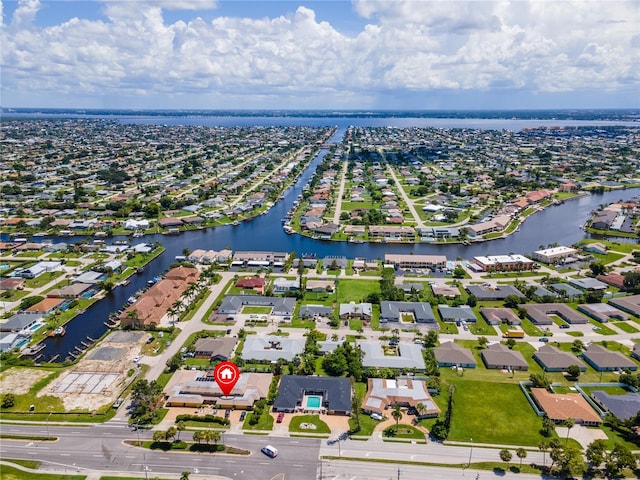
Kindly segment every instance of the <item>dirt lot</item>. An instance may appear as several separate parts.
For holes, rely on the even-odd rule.
[[[129,370],[138,368],[132,359],[139,353],[144,342],[144,335],[139,332],[115,332],[90,352],[73,367],[63,373],[54,381],[39,392],[37,396],[52,395],[61,399],[66,411],[95,411],[106,405],[113,403],[134,377],[128,375]]]
[[[6,393],[23,394],[27,393],[34,384],[40,380],[52,374],[53,372],[39,369],[14,367],[0,374],[0,392]]]

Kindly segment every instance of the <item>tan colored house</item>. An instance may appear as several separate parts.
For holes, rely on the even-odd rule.
[[[592,426],[598,426],[602,424],[602,419],[583,397],[581,394],[575,393],[556,394],[548,392],[545,388],[532,388],[531,393],[533,398],[550,419],[557,423],[562,422],[570,418],[574,419],[576,423]]]
[[[433,400],[427,389],[426,383],[420,380],[406,379],[391,379],[369,378],[368,383],[367,393],[363,401],[362,408],[364,412],[382,414],[389,406],[399,405],[403,407],[412,407],[417,408],[417,404],[422,404],[425,408],[418,413],[422,417],[435,417],[439,415],[440,409]]]

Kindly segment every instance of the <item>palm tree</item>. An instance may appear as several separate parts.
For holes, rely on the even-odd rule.
[[[424,410],[426,410],[426,405],[421,402],[417,404],[416,407],[417,410],[419,415],[421,415]]]
[[[403,416],[399,404],[395,404],[393,408],[392,415],[393,419],[396,420],[396,432],[398,431],[399,427],[399,422],[402,418]]]
[[[203,438],[202,433],[204,432],[200,431],[194,431],[193,434],[193,441],[194,441],[199,444],[202,440]]]
[[[525,457],[526,459],[527,453],[527,451],[523,448],[519,448],[516,450],[516,454],[520,459],[520,471],[522,467],[522,462]]]
[[[179,440],[180,436],[180,433],[186,429],[186,423],[183,421],[178,421],[176,425],[177,436],[177,440]]]
[[[165,433],[165,437],[166,441],[168,441],[176,436],[177,432],[177,428],[174,426],[170,426]]]
[[[190,472],[186,471],[184,471],[181,473],[180,480],[189,480],[189,478]]]
[[[567,429],[567,433],[566,442],[568,442],[568,440],[571,428],[575,425],[575,419],[574,419],[570,417],[564,421],[564,425],[565,425]]]
[[[499,455],[501,460],[507,463],[507,470],[510,460],[512,459],[512,455],[510,451],[507,449],[504,449],[500,450]]]
[[[548,442],[543,440],[543,441],[540,442],[538,446],[539,450],[542,451],[543,455],[543,467],[546,466],[546,451],[547,451],[549,447],[549,443]]]

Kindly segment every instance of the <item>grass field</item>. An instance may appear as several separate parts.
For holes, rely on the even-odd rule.
[[[259,422],[255,425],[250,425],[249,421],[254,413],[250,412],[247,415],[243,425],[243,430],[272,430],[273,426],[274,420],[270,413],[265,409],[260,417]]]
[[[352,301],[358,303],[366,300],[366,297],[371,293],[380,293],[380,286],[377,280],[340,279],[337,286],[338,292],[337,290],[338,303],[348,303]]]
[[[2,465],[2,479],[5,480],[83,480],[87,477],[83,475],[72,475],[40,474],[24,472],[15,468]]]
[[[243,314],[264,314],[266,315],[271,313],[272,307],[266,306],[245,306],[242,311]]]
[[[331,431],[327,424],[323,421],[322,421],[318,415],[304,415],[292,417],[289,426],[289,432],[303,433],[326,434],[331,433]],[[315,429],[303,428],[300,425],[304,423],[312,425],[316,427]]]
[[[455,441],[469,441],[472,437],[474,442],[485,443],[524,445],[537,446],[543,438],[539,432],[541,425],[541,419],[535,414],[518,385],[512,384],[491,383],[475,381],[458,381],[455,388],[452,421],[448,439]]]

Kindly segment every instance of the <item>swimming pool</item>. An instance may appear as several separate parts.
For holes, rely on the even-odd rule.
[[[305,408],[312,409],[320,409],[322,401],[322,397],[317,395],[309,395],[305,396]]]

